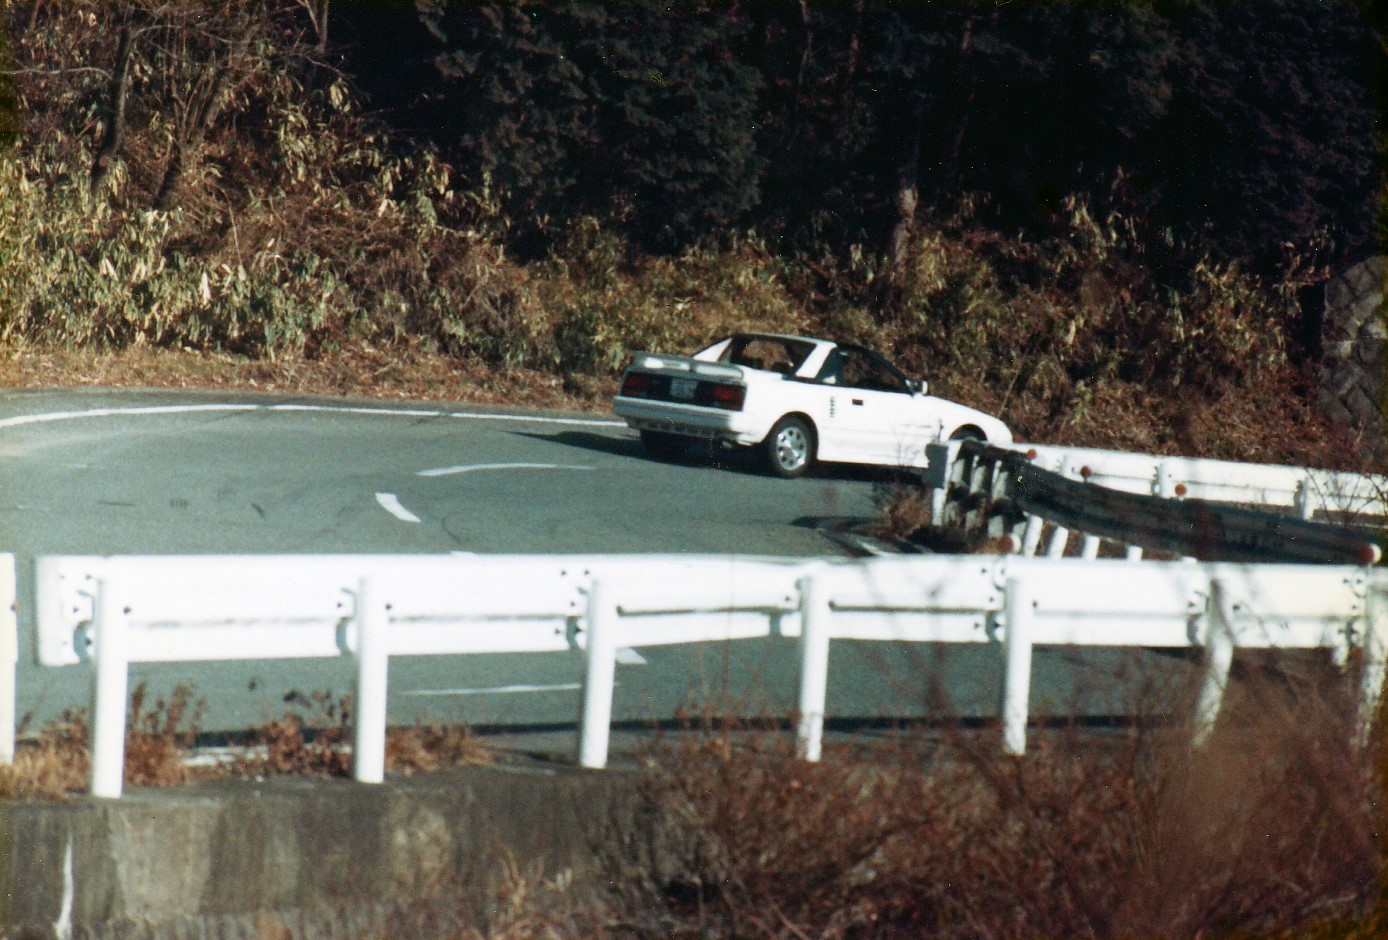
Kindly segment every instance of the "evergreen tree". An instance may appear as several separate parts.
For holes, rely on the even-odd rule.
[[[426,10],[429,24],[445,49],[435,60],[457,114],[455,146],[473,174],[496,184],[516,225],[530,234],[552,235],[567,217],[588,212],[619,221],[651,247],[670,248],[734,225],[757,200],[758,169],[754,146],[759,85],[757,73],[730,52],[737,39],[714,6],[686,5],[673,12],[660,3],[623,3],[443,5]]]
[[[7,40],[5,31],[0,28],[0,148],[12,142],[18,137],[20,124],[19,113],[19,101],[11,79],[12,66],[6,46]]]
[[[1169,14],[1180,39],[1181,84],[1175,89],[1168,116],[1156,130],[1163,144],[1144,174],[1154,184],[1154,207],[1168,226],[1199,230],[1229,256],[1255,259],[1264,267],[1275,266],[1286,244],[1299,251],[1328,238],[1323,260],[1333,262],[1368,250],[1378,181],[1374,89],[1381,70],[1382,48],[1360,5],[1342,0],[1177,0]]]

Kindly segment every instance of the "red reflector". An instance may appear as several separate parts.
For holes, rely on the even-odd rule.
[[[745,395],[745,388],[741,386],[727,385],[714,385],[711,394],[712,400],[717,406],[733,410],[739,410],[743,406]]]
[[[628,373],[623,380],[621,395],[641,395],[649,392],[652,382],[652,376],[641,373]]]

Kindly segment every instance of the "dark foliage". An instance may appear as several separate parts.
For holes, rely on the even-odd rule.
[[[1151,218],[1155,235],[1194,254],[1210,248],[1271,274],[1295,253],[1331,264],[1370,250],[1377,179],[1374,93],[1383,51],[1368,8],[1351,0],[1105,0],[1095,3],[1003,4],[800,3],[775,2],[664,4],[438,3],[416,16],[409,6],[342,7],[355,75],[395,121],[448,147],[476,182],[485,174],[502,189],[518,240],[557,230],[578,213],[619,220],[642,244],[666,248],[723,234],[741,222],[799,245],[863,243],[886,252],[922,211],[949,209],[967,194],[985,209],[981,217],[1005,231],[1048,228],[1067,194],[1106,194],[1118,177],[1127,181],[1131,212]]]
[[[438,130],[440,141],[476,179],[490,179],[520,237],[552,237],[574,213],[595,214],[621,222],[629,233],[648,246],[671,249],[733,224],[756,202],[758,169],[754,140],[759,79],[755,71],[737,60],[738,30],[711,8],[687,4],[672,12],[663,4],[632,2],[619,5],[592,3],[446,4],[425,10],[426,23],[439,45],[437,87],[452,112]]]
[[[11,67],[6,45],[6,36],[0,32],[0,147],[11,143],[16,136],[19,126],[19,118],[18,114],[19,102],[9,77]]]

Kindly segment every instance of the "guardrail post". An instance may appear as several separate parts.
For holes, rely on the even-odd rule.
[[[1039,516],[1029,514],[1026,519],[1026,523],[1021,543],[1020,554],[1027,556],[1034,556],[1041,538],[1044,522]]]
[[[1154,490],[1154,495],[1163,498],[1170,498],[1172,494],[1172,488],[1170,480],[1170,474],[1165,459],[1157,462],[1155,475]]]
[[[1314,506],[1312,496],[1312,478],[1308,475],[1298,483],[1294,496],[1293,504],[1297,517],[1304,521],[1312,520],[1314,513]]]
[[[961,450],[957,441],[950,444],[948,463],[944,486],[945,497],[940,519],[946,524],[964,525],[965,516],[959,501],[967,499],[968,480],[971,473],[972,458]]]
[[[935,527],[941,527],[944,522],[947,489],[949,485],[947,481],[944,486],[933,488],[930,495],[931,517],[930,526]]]
[[[799,756],[808,761],[818,761],[821,757],[824,719],[827,695],[827,678],[831,636],[830,621],[832,615],[826,590],[820,578],[810,575],[801,580],[801,665],[799,685],[799,722],[797,732],[797,749]]]
[[[1035,611],[1031,593],[1022,579],[1013,577],[1007,580],[1005,588],[1005,626],[1004,649],[1005,657],[1001,711],[1003,730],[1003,748],[1005,753],[1018,756],[1025,754],[1031,674],[1032,656],[1031,629]]]
[[[1081,558],[1087,560],[1093,560],[1097,558],[1101,545],[1101,541],[1100,537],[1092,534],[1085,534],[1083,540],[1081,551]]]
[[[357,629],[357,686],[353,757],[354,779],[362,783],[380,784],[384,778],[387,713],[387,692],[389,657],[387,630],[387,607],[376,599],[369,579],[362,577],[357,586],[355,618]]]
[[[618,612],[606,599],[606,589],[601,579],[593,579],[589,589],[587,620],[586,666],[579,734],[579,763],[582,767],[600,769],[606,766],[608,756],[615,678]]]
[[[92,736],[91,792],[94,797],[116,799],[121,796],[123,786],[128,682],[127,620],[128,612],[122,605],[116,591],[107,580],[97,581],[94,608],[95,649],[94,708]]]
[[[18,648],[16,600],[16,577],[14,556],[0,554],[0,764],[13,764],[15,753],[16,695]]]
[[[1202,680],[1195,711],[1193,745],[1198,748],[1207,741],[1215,726],[1222,702],[1234,654],[1233,618],[1222,581],[1211,578],[1205,614],[1205,654],[1202,666]]]
[[[1383,591],[1371,578],[1366,588],[1363,669],[1360,685],[1360,698],[1355,741],[1361,747],[1367,745],[1379,708],[1385,677],[1385,664],[1388,660],[1388,598]]]
[[[1047,545],[1046,556],[1052,558],[1058,558],[1063,556],[1068,542],[1069,530],[1062,526],[1056,525],[1053,530]]]

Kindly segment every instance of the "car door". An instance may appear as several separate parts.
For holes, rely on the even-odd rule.
[[[829,398],[827,420],[821,430],[821,454],[824,459],[898,466],[916,462],[919,458],[915,451],[923,452],[925,428],[919,427],[921,415],[906,379],[880,356],[862,348],[841,346],[830,353],[817,379]]]

